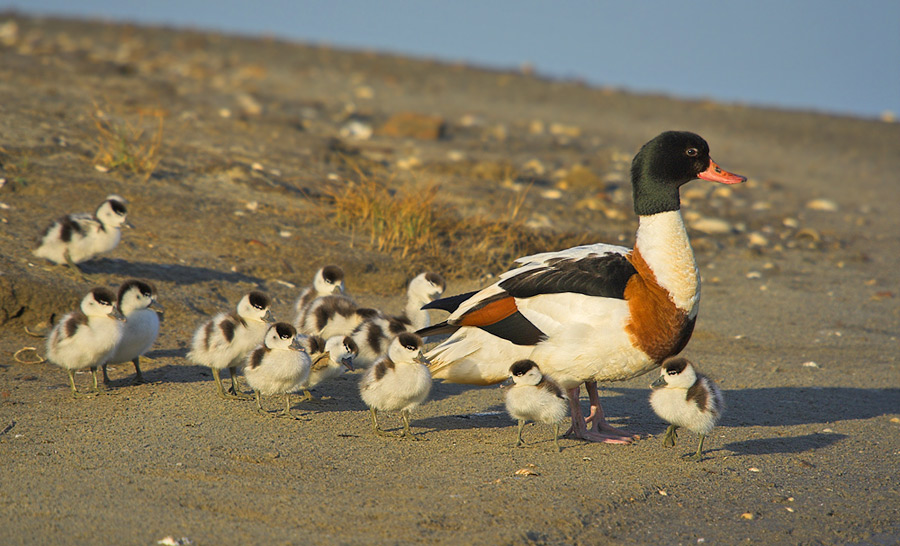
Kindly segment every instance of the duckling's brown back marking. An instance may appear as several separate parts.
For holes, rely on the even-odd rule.
[[[636,347],[644,352],[657,363],[661,363],[664,359],[681,351],[690,339],[696,319],[689,318],[687,313],[677,308],[666,289],[659,284],[654,273],[641,255],[638,249],[634,249],[627,257],[637,272],[628,281],[624,293],[625,299],[629,305],[630,319],[625,328]]]

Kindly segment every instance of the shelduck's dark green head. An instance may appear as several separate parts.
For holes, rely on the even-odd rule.
[[[678,210],[680,206],[679,190],[682,185],[697,178],[728,184],[744,182],[747,178],[724,171],[710,158],[708,143],[701,137],[691,132],[667,131],[646,143],[634,158],[632,165],[632,180],[635,212],[639,215],[650,215],[662,212]]]

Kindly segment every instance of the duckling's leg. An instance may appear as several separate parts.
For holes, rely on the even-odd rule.
[[[259,391],[254,391],[256,401],[257,409],[257,413],[267,416],[271,417],[272,415],[262,407],[261,402],[261,396]]]
[[[410,415],[409,410],[405,409],[401,411],[401,419],[403,423],[404,428],[401,434],[400,433],[400,438],[408,438],[417,441],[422,439],[419,436],[411,432],[409,419]]]
[[[297,420],[304,420],[303,418],[295,415],[291,412],[291,393],[284,393],[285,401],[285,407],[282,411],[278,413],[277,417],[283,417],[292,419]]]
[[[303,388],[303,393],[300,399],[301,402],[306,401],[315,401],[320,400],[312,394],[307,388]]]
[[[73,369],[68,369],[68,375],[73,398],[79,398],[85,396],[80,393],[77,390],[74,377],[75,373]]]
[[[96,366],[91,367],[92,379],[92,392],[99,394],[101,391],[98,380],[98,367]]]
[[[67,264],[76,275],[80,281],[86,281],[87,279],[83,272],[80,269],[73,261],[68,250],[66,250],[64,254]]]
[[[555,448],[557,453],[561,452],[561,449],[559,443],[559,433],[560,425],[558,421],[554,426],[554,438]]]
[[[700,434],[700,438],[698,448],[695,454],[689,457],[691,460],[698,461],[702,459],[702,452],[705,436],[706,435]]]
[[[587,441],[620,444],[629,444],[633,441],[631,437],[618,434],[597,431],[595,425],[588,431],[587,424],[588,420],[583,415],[579,402],[580,390],[580,386],[568,390],[568,395],[572,424],[572,426],[567,434],[571,434],[576,438],[582,439]],[[598,415],[592,415],[590,418],[593,425],[598,419]],[[602,410],[599,411],[599,420],[603,420]],[[600,409],[598,404],[597,408]]]
[[[518,419],[518,428],[517,439],[515,447],[519,447],[525,444],[522,437],[523,430],[527,420],[522,419]]]
[[[211,368],[216,385],[218,394],[220,398],[228,400],[237,400],[243,398],[230,394],[228,394],[225,390],[221,381],[220,372],[218,368]]]
[[[639,435],[618,429],[609,425],[605,419],[600,400],[596,381],[585,382],[585,386],[589,396],[591,407],[591,412],[585,421],[591,424],[591,431],[616,437],[624,438],[630,442],[634,440],[639,439]]]
[[[136,376],[132,379],[131,384],[141,384],[145,382],[140,368],[140,356],[133,358],[133,362],[136,372]]]
[[[110,380],[107,371],[107,364],[103,364],[102,366],[102,370],[103,384],[107,386],[110,382]]]
[[[666,431],[664,438],[664,447],[673,447],[676,445],[677,435],[677,426],[673,424],[670,424]],[[702,439],[701,444],[702,446]]]
[[[235,368],[229,367],[228,369],[230,374],[231,382],[231,386],[227,393],[231,394],[234,398],[239,399],[248,400],[252,399],[252,396],[247,395],[241,391]]]
[[[373,430],[377,435],[382,436],[392,436],[380,428],[378,423],[377,416],[377,410],[373,407],[371,407],[370,410],[372,418],[373,426]]]

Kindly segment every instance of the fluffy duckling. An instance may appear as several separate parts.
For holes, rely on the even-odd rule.
[[[524,359],[514,363],[510,368],[510,379],[513,384],[505,388],[505,407],[510,416],[518,420],[518,431],[516,447],[523,445],[522,432],[527,420],[554,425],[554,440],[556,451],[561,451],[558,443],[560,423],[567,415],[568,399],[559,385],[549,378],[543,375],[536,363],[531,360]]]
[[[424,272],[412,279],[408,285],[406,306],[402,317],[408,319],[411,325],[411,332],[430,326],[430,319],[429,312],[421,307],[432,302],[441,296],[446,288],[446,282],[440,274],[433,272]]]
[[[336,294],[344,294],[345,288],[343,269],[336,265],[328,265],[318,270],[314,276],[312,285],[308,286],[302,290],[295,304],[295,314],[296,318],[295,322],[305,315],[306,310],[313,301],[318,297]]]
[[[117,307],[126,318],[121,339],[109,359],[102,365],[103,377],[103,382],[108,385],[109,381],[107,370],[107,365],[130,362],[134,364],[136,374],[132,382],[138,384],[144,382],[140,366],[140,357],[148,351],[158,337],[160,321],[157,313],[164,313],[164,308],[156,299],[156,290],[152,285],[136,279],[129,279],[120,286],[117,297]]]
[[[260,395],[284,394],[285,399],[285,408],[275,416],[300,419],[291,413],[290,393],[308,380],[311,363],[310,357],[298,338],[296,329],[288,323],[280,322],[269,327],[263,342],[247,356],[244,372],[247,382],[256,394],[257,411],[263,414],[271,415],[262,408]]]
[[[443,277],[437,273],[427,272],[417,276],[408,284],[407,301],[403,314],[396,316],[380,313],[357,326],[351,335],[359,348],[359,353],[354,362],[358,367],[368,367],[384,354],[391,340],[402,332],[414,332],[431,324],[428,310],[421,308],[441,296],[446,286]]]
[[[127,226],[126,217],[127,212],[125,199],[117,195],[109,195],[100,205],[94,214],[80,213],[66,215],[54,221],[45,231],[40,244],[33,254],[57,264],[67,264],[81,276],[81,272],[75,265],[86,261],[97,255],[113,250],[119,243],[121,236],[121,229],[123,225]]]
[[[68,371],[69,381],[73,397],[77,398],[83,395],[77,391],[74,379],[75,370],[91,368],[93,380],[92,395],[99,392],[97,369],[112,353],[122,336],[124,316],[117,309],[113,292],[106,288],[99,287],[91,290],[82,300],[78,309],[65,315],[49,334],[46,347],[49,360]]]
[[[303,400],[316,400],[310,390],[319,384],[340,374],[346,369],[352,371],[354,359],[358,353],[358,346],[350,336],[335,336],[326,340],[319,336],[310,336],[306,338],[305,344],[312,362],[308,379],[301,387],[304,392]]]
[[[664,436],[664,446],[673,447],[676,442],[678,428],[683,427],[698,434],[700,438],[697,451],[691,458],[697,460],[701,458],[704,440],[716,424],[724,408],[723,397],[718,387],[707,377],[696,372],[691,362],[681,357],[671,357],[663,362],[660,377],[651,384],[650,404],[657,415],[670,424]]]
[[[387,435],[379,426],[377,419],[377,411],[400,411],[404,428],[400,436],[419,439],[410,432],[409,413],[421,404],[429,394],[433,380],[427,366],[428,361],[422,353],[423,341],[419,336],[411,333],[402,333],[392,341],[386,355],[365,372],[359,384],[361,398],[370,409],[375,433],[379,435]]]
[[[366,320],[378,316],[378,311],[368,308],[360,308],[351,297],[340,295],[330,295],[316,298],[308,307],[303,316],[299,317],[295,325],[300,332],[306,335],[317,335],[327,339],[336,336],[350,335],[357,326]]]
[[[261,292],[254,291],[244,295],[237,306],[236,312],[220,313],[204,323],[196,330],[192,340],[192,348],[186,357],[197,364],[211,367],[220,398],[227,399],[245,399],[250,398],[240,392],[236,377],[236,368],[242,365],[247,354],[264,340],[269,323],[275,322],[270,309],[270,298]],[[230,371],[231,387],[227,394],[223,388],[219,371],[226,368]]]

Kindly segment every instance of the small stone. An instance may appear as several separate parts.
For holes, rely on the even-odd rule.
[[[261,114],[263,109],[262,105],[253,97],[246,93],[240,93],[236,98],[239,106],[246,115],[257,116]]]
[[[289,238],[292,236],[292,232],[285,230],[283,230],[279,232],[279,235],[283,238]]]
[[[539,176],[543,176],[546,172],[546,168],[541,161],[535,158],[530,160],[523,165],[524,169],[530,171]]]
[[[896,417],[894,417],[890,419],[890,422],[898,424],[900,424],[900,418]]]
[[[218,111],[219,116],[226,119],[231,117],[232,113],[230,109],[226,108],[223,108]]]
[[[690,227],[697,231],[711,235],[722,234],[726,234],[732,232],[732,225],[728,222],[724,220],[712,218],[707,218],[701,217],[689,223]]]
[[[367,140],[371,138],[374,132],[373,126],[358,120],[352,120],[344,125],[340,130],[339,133],[342,137],[360,140]]]
[[[446,122],[442,117],[428,115],[412,112],[400,112],[390,117],[378,130],[378,134],[390,137],[407,138],[414,138],[424,140],[437,140],[443,137],[446,129]]]
[[[757,473],[760,472],[760,469],[755,467],[751,467],[747,469],[751,472]]]
[[[749,512],[744,512],[746,513],[742,513],[740,517],[743,519],[748,520],[753,520],[755,515]]]
[[[806,208],[813,210],[823,211],[828,212],[834,212],[838,210],[838,205],[833,201],[824,198],[820,198],[809,201],[806,205]]]
[[[95,165],[94,167],[98,172],[105,173],[109,172],[109,168],[103,165]]]
[[[812,361],[808,361],[803,363],[802,364],[803,367],[814,368],[820,368],[820,367],[816,362]]]
[[[746,274],[746,278],[751,279],[758,279],[762,277],[761,273],[757,271],[751,271]]]
[[[551,199],[553,200],[560,199],[563,195],[561,191],[557,189],[548,189],[541,192],[541,196],[547,199]]]
[[[751,247],[763,247],[768,246],[769,240],[765,236],[758,232],[751,232],[748,236],[748,245]]]
[[[658,494],[661,496],[666,496],[668,495],[667,491],[663,490],[658,490]]]
[[[797,219],[793,218],[785,218],[782,222],[785,227],[793,228],[795,228],[799,227],[799,222]]]
[[[563,136],[573,138],[579,138],[582,133],[581,128],[560,123],[552,123],[549,128],[550,135],[559,136]]]
[[[372,88],[368,86],[361,86],[354,89],[354,94],[356,98],[364,100],[373,99],[375,94]]]

